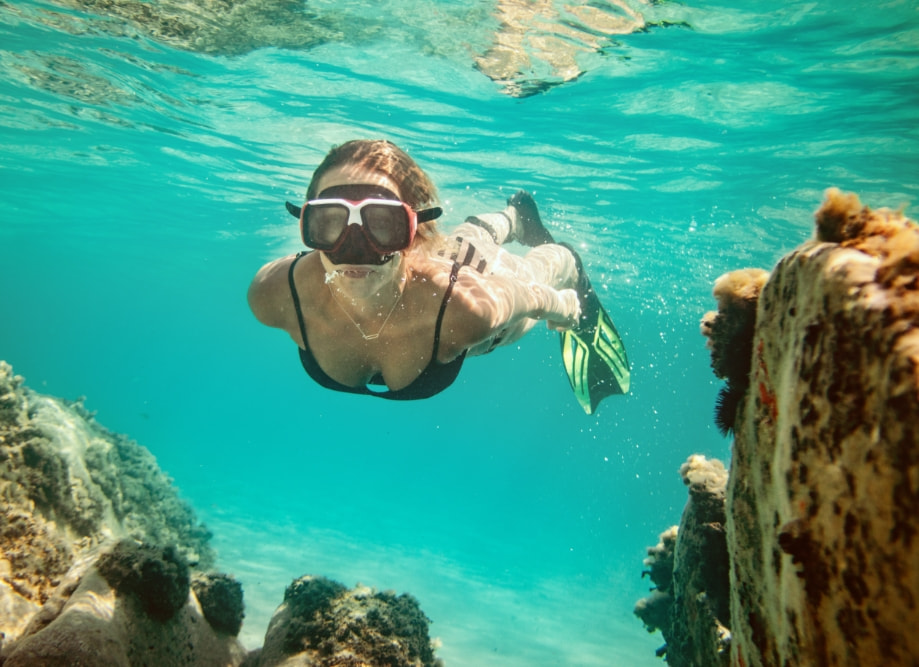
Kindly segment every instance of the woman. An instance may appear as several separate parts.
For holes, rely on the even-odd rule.
[[[428,177],[407,154],[386,140],[357,140],[333,148],[313,174],[302,209],[288,203],[288,209],[300,219],[302,241],[314,250],[276,260],[259,269],[247,296],[253,313],[263,324],[285,330],[297,344],[306,373],[325,388],[398,400],[427,398],[441,392],[454,381],[466,356],[480,354],[517,340],[541,319],[554,329],[566,329],[577,325],[580,311],[578,292],[579,262],[568,248],[555,244],[541,224],[532,198],[523,191],[513,197],[504,213],[470,218],[447,238],[434,229],[436,190]],[[500,248],[500,244],[514,239],[535,247],[522,258]]]

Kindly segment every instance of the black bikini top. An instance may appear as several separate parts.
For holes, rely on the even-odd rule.
[[[480,272],[484,271],[485,262],[470,244],[466,243],[461,245],[462,257],[456,252],[451,257],[454,261],[447,286],[436,321],[431,359],[428,365],[417,378],[404,388],[396,390],[373,390],[366,386],[351,387],[338,382],[332,378],[321,368],[310,349],[301,307],[293,276],[296,263],[309,252],[300,252],[289,267],[289,284],[295,307],[304,347],[299,348],[299,355],[303,366],[308,375],[322,387],[337,391],[356,394],[369,395],[391,400],[417,400],[431,397],[446,389],[454,382],[460,371],[466,355],[466,349],[454,360],[441,364],[437,360],[443,317],[457,279],[459,270],[464,266],[471,265]],[[373,386],[386,386],[381,373],[377,373],[368,383]]]

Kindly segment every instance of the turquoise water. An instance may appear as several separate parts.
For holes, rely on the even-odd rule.
[[[717,390],[697,321],[713,304],[710,284],[724,271],[750,266],[766,267],[811,235],[812,215],[829,185],[855,191],[871,206],[914,206],[919,198],[919,12],[913,2],[841,2],[632,4],[658,26],[613,38],[586,29],[568,41],[579,47],[580,78],[525,98],[511,97],[472,64],[495,37],[494,2],[413,1],[385,4],[309,2],[324,31],[310,48],[288,49],[294,28],[258,29],[237,21],[215,49],[195,53],[125,20],[37,2],[0,3],[0,355],[38,391],[68,398],[86,396],[99,421],[148,447],[214,532],[222,569],[239,577],[247,595],[246,645],[257,646],[287,583],[306,572],[416,595],[449,666],[652,665],[660,637],[645,634],[631,607],[650,585],[640,577],[645,548],[678,519],[686,496],[676,469],[693,452],[729,459],[730,442],[720,437],[710,418]],[[540,327],[514,348],[470,360],[452,389],[426,402],[401,404],[328,392],[309,382],[286,335],[257,325],[245,306],[246,285],[261,264],[298,248],[297,232],[282,203],[302,197],[310,173],[331,144],[378,135],[404,146],[439,185],[446,229],[474,212],[494,210],[518,187],[532,190],[554,235],[577,245],[629,349],[634,372],[631,395],[607,399],[593,417],[584,416],[567,386],[554,335]],[[549,66],[535,61],[527,80],[560,81]]]

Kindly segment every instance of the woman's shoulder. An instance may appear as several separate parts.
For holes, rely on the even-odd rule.
[[[292,264],[302,258],[300,255],[290,255],[269,262],[260,268],[251,282],[248,292],[248,299],[250,307],[258,320],[269,326],[282,327],[286,326],[286,315],[287,307],[291,302],[291,295],[289,277]],[[299,264],[311,263],[309,256],[304,256],[298,264],[297,273],[301,271]]]

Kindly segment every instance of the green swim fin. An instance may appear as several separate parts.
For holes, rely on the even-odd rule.
[[[560,339],[563,362],[573,390],[578,401],[588,415],[593,413],[602,399],[611,395],[628,393],[630,385],[630,369],[624,344],[611,319],[604,309],[591,285],[579,256],[569,244],[561,244],[570,250],[576,259],[579,275],[577,288],[582,310],[579,324],[573,329],[561,332]]]

